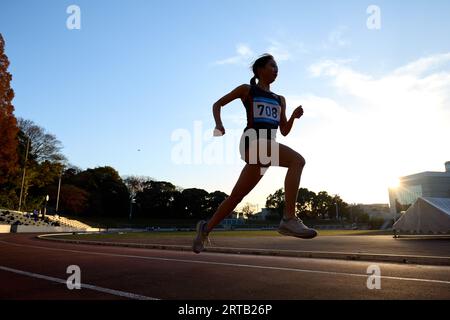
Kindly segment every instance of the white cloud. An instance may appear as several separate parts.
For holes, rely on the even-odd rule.
[[[327,39],[322,45],[322,47],[318,46],[308,46],[296,39],[286,40],[288,39],[281,40],[268,37],[265,39],[269,44],[264,51],[273,55],[277,61],[293,61],[297,59],[297,57],[305,54],[309,54],[313,51],[320,51],[338,47],[340,48],[349,46],[352,43],[345,37],[345,33],[350,29],[345,26],[339,26],[330,32]],[[236,54],[230,57],[213,62],[213,65],[248,65],[250,62],[258,57],[249,45],[242,43],[236,44]]]
[[[322,75],[330,76],[334,76],[344,70],[343,68],[348,64],[352,62],[354,60],[349,59],[331,60],[327,59],[329,60],[324,60],[314,64],[309,67],[309,71],[312,76],[317,77],[321,76]]]
[[[266,40],[269,44],[264,51],[261,51],[261,53],[268,53],[273,55],[277,61],[281,62],[295,60],[296,56],[301,55],[308,53],[308,51],[304,43],[296,41],[281,41],[271,38],[267,38]],[[258,58],[259,54],[256,54],[249,45],[240,43],[241,44],[236,45],[236,54],[231,57],[216,61],[212,64],[217,65],[244,65],[248,66],[252,61]]]
[[[252,50],[248,45],[244,44],[238,44],[236,47],[236,51],[237,55],[221,60],[215,62],[214,64],[220,65],[231,64],[248,64],[248,63],[254,55],[253,51]]]
[[[241,44],[237,46],[237,53],[238,53],[240,57],[248,57],[253,55],[253,51],[247,46],[243,44]]]
[[[437,67],[442,67],[446,63],[450,61],[450,52],[445,54],[439,54],[426,57],[419,59],[418,60],[408,64],[405,66],[401,67],[394,71],[394,75],[420,75]]]
[[[349,28],[345,26],[340,26],[330,32],[328,36],[327,42],[324,44],[324,48],[328,49],[328,48],[336,47],[340,48],[343,47],[347,47],[352,43],[349,39],[345,37],[345,33],[349,30]]]
[[[278,41],[272,39],[270,40],[271,44],[267,50],[267,52],[271,54],[275,57],[277,61],[287,61],[292,59],[292,55],[291,51],[287,48],[286,44],[284,44]]]
[[[300,151],[306,152],[307,166],[303,180],[307,186],[312,186],[335,193],[339,193],[350,201],[355,199],[387,202],[387,188],[389,183],[397,177],[422,171],[432,170],[443,171],[444,162],[450,159],[450,149],[448,145],[450,131],[450,54],[442,54],[423,58],[395,70],[379,78],[357,71],[350,66],[349,61],[337,61],[325,60],[312,65],[309,70],[312,76],[329,79],[339,93],[338,99],[308,95],[297,97],[287,97],[288,105],[304,105],[305,114],[294,137],[288,137],[286,141]]]

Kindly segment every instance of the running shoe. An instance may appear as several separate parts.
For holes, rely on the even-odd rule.
[[[208,233],[204,230],[206,230],[207,222],[203,220],[202,220],[197,223],[196,230],[197,230],[197,234],[193,241],[193,247],[192,245],[193,252],[197,253],[197,254],[203,251],[205,246],[205,242],[209,241]]]
[[[283,235],[296,237],[304,239],[311,239],[317,236],[317,231],[304,225],[302,220],[297,217],[295,217],[287,220],[282,219],[279,226],[278,232]]]

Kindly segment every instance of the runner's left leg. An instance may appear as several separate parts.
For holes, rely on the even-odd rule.
[[[207,232],[209,232],[234,210],[236,207],[242,200],[257,184],[261,179],[263,175],[261,173],[261,167],[258,165],[254,165],[246,164],[242,171],[238,180],[229,197],[223,201],[216,211],[212,218],[209,220],[206,228]]]

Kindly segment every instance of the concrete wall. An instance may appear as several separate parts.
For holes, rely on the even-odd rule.
[[[10,233],[11,226],[9,225],[0,225],[0,233]]]
[[[79,231],[81,230],[72,228],[56,227],[35,226],[28,226],[21,225],[17,226],[14,226],[11,228],[11,232],[24,233],[45,233],[64,232],[75,232]]]
[[[105,231],[105,229],[93,228],[89,228],[84,230],[80,229],[61,227],[34,226],[18,225],[19,226],[4,225],[0,225],[0,233],[11,233],[9,232],[16,233],[54,233],[77,232],[98,232]]]

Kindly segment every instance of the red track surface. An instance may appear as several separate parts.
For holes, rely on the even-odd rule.
[[[30,273],[26,275],[0,269],[0,299],[84,299],[91,300],[136,298],[133,294],[149,298],[164,299],[219,299],[234,300],[258,299],[277,300],[316,299],[450,299],[450,267],[424,266],[379,263],[382,273],[382,290],[367,290],[367,267],[374,263],[327,260],[218,254],[209,253],[197,255],[189,252],[183,252],[83,245],[50,242],[37,239],[32,234],[1,234],[0,239],[0,267],[23,271]],[[40,275],[61,279],[64,282],[69,276],[66,272],[68,265],[78,265],[81,269],[81,282],[96,287],[70,291],[65,284],[34,277]],[[117,290],[112,293],[98,292],[106,289]]]

